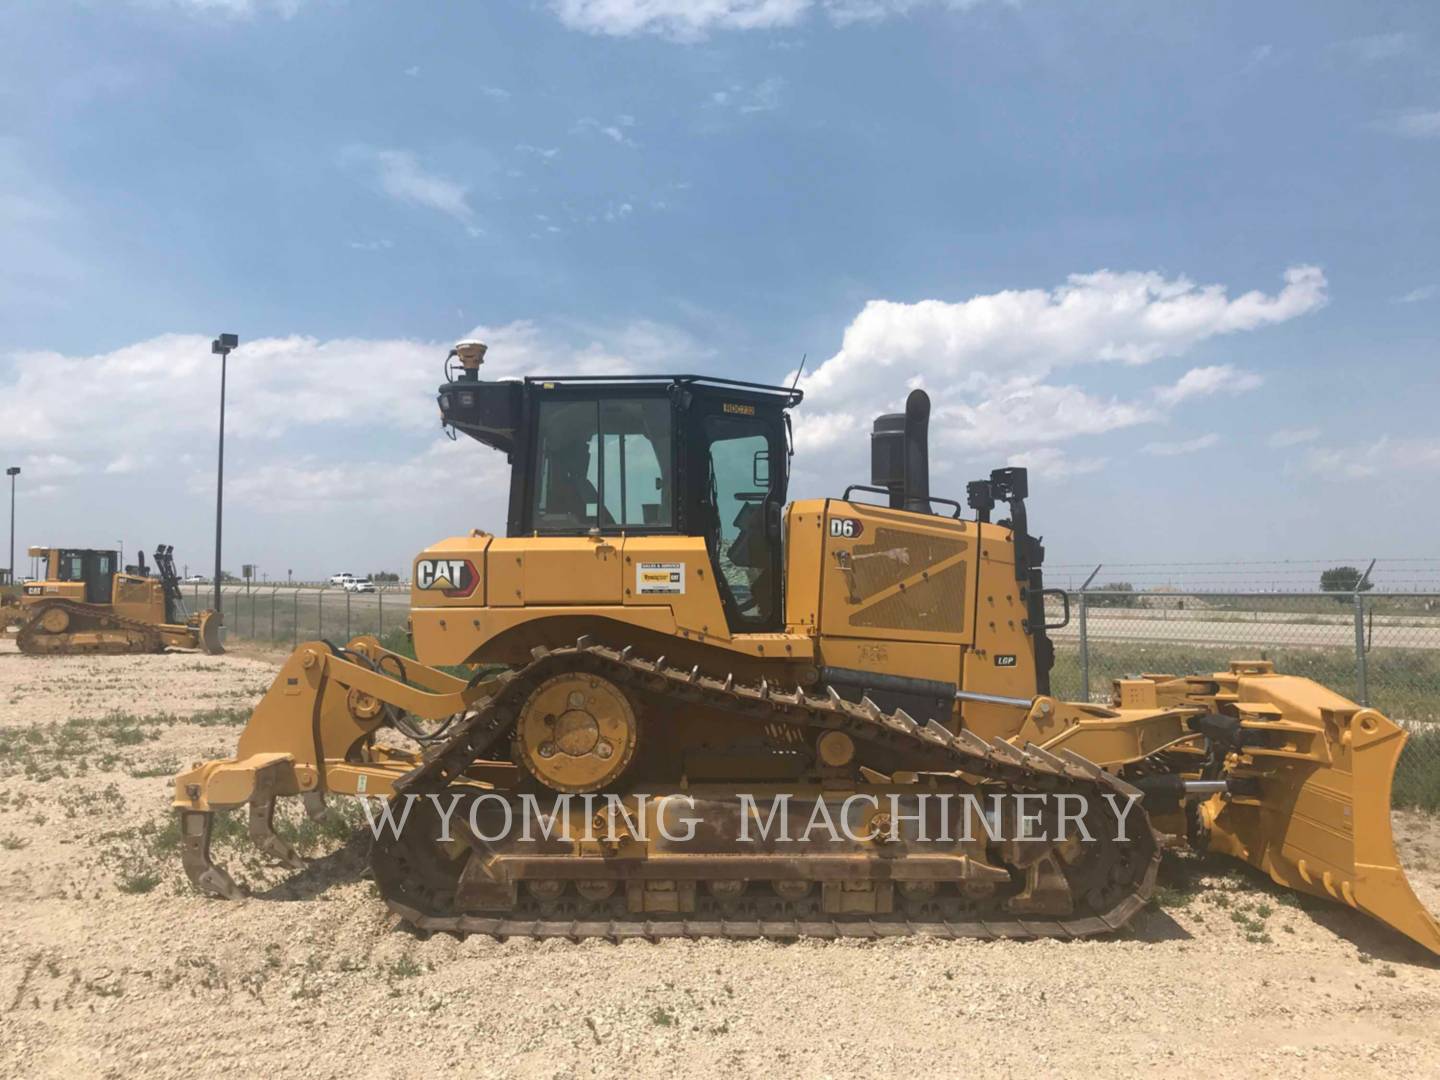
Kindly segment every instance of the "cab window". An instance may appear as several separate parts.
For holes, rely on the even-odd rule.
[[[776,613],[777,585],[774,570],[777,556],[776,539],[769,534],[767,507],[772,497],[767,429],[761,422],[711,416],[704,423],[709,452],[709,489],[707,501],[715,517],[716,559],[723,587],[741,623],[768,624]]]
[[[545,400],[539,403],[536,450],[532,480],[531,527],[538,532],[564,533],[590,530],[659,529],[673,526],[673,467],[670,405],[668,399]]]

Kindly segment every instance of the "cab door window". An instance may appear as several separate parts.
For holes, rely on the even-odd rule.
[[[757,421],[707,416],[704,427],[708,448],[708,507],[714,518],[707,532],[714,538],[714,554],[721,585],[740,624],[755,626],[772,624],[778,609],[778,536],[772,534],[770,456],[767,429]]]

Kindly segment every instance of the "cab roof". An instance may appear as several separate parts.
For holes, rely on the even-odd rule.
[[[784,408],[793,408],[803,400],[804,392],[796,387],[788,387],[693,374],[652,375],[530,376],[523,379],[524,384],[544,387],[578,385],[601,388],[630,388],[646,385],[661,387],[676,385],[699,390],[712,389],[732,392],[737,390],[776,399],[775,403]]]

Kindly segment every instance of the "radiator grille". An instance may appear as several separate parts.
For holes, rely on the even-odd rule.
[[[964,632],[967,568],[965,562],[957,562],[942,570],[922,578],[861,608],[852,614],[849,621],[851,626],[956,634]],[[914,565],[909,574],[897,578],[897,582],[919,573],[926,563]],[[949,544],[956,548],[964,545]]]

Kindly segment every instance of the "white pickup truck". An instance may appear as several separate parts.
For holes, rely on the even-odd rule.
[[[353,574],[349,572],[342,572],[332,575],[329,579],[329,585],[345,586],[357,580]]]

